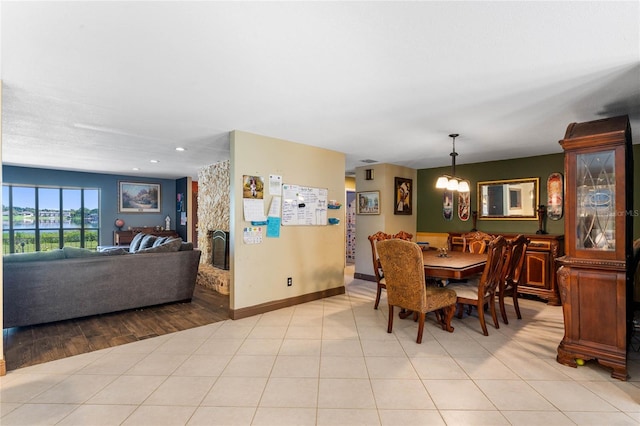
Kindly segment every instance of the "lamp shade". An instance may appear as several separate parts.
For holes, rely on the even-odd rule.
[[[470,192],[470,187],[468,182],[463,180],[463,181],[460,182],[458,186],[458,191],[461,192]]]
[[[447,190],[452,191],[457,191],[458,189],[458,180],[454,178],[450,178],[447,185]]]
[[[448,183],[449,179],[445,176],[440,176],[437,181],[436,184],[436,188],[440,189],[444,189],[447,188]]]

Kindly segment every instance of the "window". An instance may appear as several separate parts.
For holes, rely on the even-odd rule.
[[[3,253],[46,251],[69,246],[95,249],[99,243],[100,220],[99,190],[86,188],[61,188],[3,185]]]

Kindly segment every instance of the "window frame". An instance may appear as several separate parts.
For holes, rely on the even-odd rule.
[[[7,199],[3,201],[3,209],[7,208],[7,218],[5,222],[3,210],[3,250],[5,254],[19,252],[25,252],[24,245],[20,251],[16,244],[16,232],[33,233],[33,249],[28,251],[45,251],[57,248],[62,248],[66,245],[77,247],[78,244],[65,244],[65,236],[71,231],[79,231],[79,247],[84,248],[95,248],[100,245],[100,237],[102,210],[101,205],[101,189],[93,187],[70,187],[16,184],[3,183],[3,190],[7,190]],[[14,188],[23,188],[34,189],[34,221],[33,226],[16,228],[14,216]],[[41,226],[41,213],[45,210],[51,210],[51,207],[41,208],[40,202],[41,198],[40,189],[58,190],[58,226]],[[86,206],[87,199],[86,195],[87,191],[95,191],[97,197],[90,196],[91,201],[96,198],[98,215],[97,226],[88,226],[87,218],[95,208]],[[64,206],[64,190],[80,191],[80,207],[68,209]],[[81,212],[82,217],[77,226],[67,227],[63,218],[66,209],[75,212]],[[43,250],[42,237],[44,233],[57,233],[58,246],[47,247]],[[86,237],[96,235],[95,241]],[[87,244],[88,240],[93,243]]]

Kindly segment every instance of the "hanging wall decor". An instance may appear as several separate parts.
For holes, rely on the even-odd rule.
[[[454,206],[453,192],[448,190],[443,192],[443,215],[444,219],[449,221],[453,219],[453,204]]]
[[[132,182],[119,181],[118,202],[118,212],[125,213],[160,213],[161,185],[158,183]]]
[[[461,221],[469,221],[470,211],[469,207],[470,203],[470,192],[458,192],[458,216]]]
[[[557,172],[552,174],[548,177],[547,184],[548,203],[546,211],[547,217],[551,220],[558,220],[562,218],[563,214],[563,200],[564,198],[563,193],[564,191],[563,178],[562,174]]]
[[[395,205],[394,210],[394,214],[399,215],[412,215],[412,179],[403,178],[395,177],[395,200],[394,198]]]
[[[357,192],[357,215],[375,215],[380,214],[380,191],[367,191],[365,192]]]

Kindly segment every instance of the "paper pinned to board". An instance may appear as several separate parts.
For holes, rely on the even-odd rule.
[[[264,199],[248,199],[244,198],[243,201],[244,221],[259,222],[266,221],[266,217],[264,213]]]
[[[246,244],[257,244],[262,243],[263,237],[263,227],[245,227],[243,233],[243,242]]]
[[[280,218],[281,216],[281,197],[279,196],[274,196],[272,198],[268,214],[268,217],[275,217]]]
[[[282,176],[280,175],[269,175],[269,194],[272,195],[281,195],[282,191]]]
[[[268,217],[267,222],[267,231],[266,236],[270,238],[279,238],[280,236],[281,218],[279,217]]]

